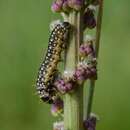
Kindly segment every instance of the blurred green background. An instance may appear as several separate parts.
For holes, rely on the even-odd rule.
[[[51,0],[0,0],[0,130],[52,130],[52,123],[54,119],[52,118],[50,113],[49,106],[39,101],[39,99],[35,93],[35,89],[34,85],[36,77],[38,67],[44,50],[46,49],[49,35],[49,23],[53,20],[59,17],[50,11]],[[130,17],[129,10],[130,0],[113,0],[115,1],[104,0],[104,12],[101,43],[99,62],[99,79],[97,82],[95,94],[93,107],[93,111],[100,116],[100,121],[97,126],[97,130],[130,130],[130,125],[129,121],[130,119],[130,71],[130,60],[127,55],[130,55]]]

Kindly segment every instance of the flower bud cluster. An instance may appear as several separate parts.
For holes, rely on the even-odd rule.
[[[67,81],[62,78],[58,80],[55,82],[56,89],[57,88],[60,93],[64,94],[73,90],[75,86],[75,82],[73,80]]]
[[[97,79],[97,75],[96,62],[95,64],[96,60],[88,64],[86,63],[82,63],[84,62],[79,63],[75,72],[74,76],[78,84],[82,84],[85,80],[89,79],[93,79],[96,80]]]
[[[75,89],[78,85],[78,84],[82,84],[85,80],[89,79],[93,79],[96,80],[97,78],[97,67],[96,69],[97,62],[95,57],[95,53],[91,39],[90,41],[87,41],[87,43],[81,45],[80,48],[80,53],[81,57],[84,57],[84,60],[78,63],[78,64],[74,72],[69,73],[68,71],[68,73],[66,72],[60,79],[56,80],[54,84],[59,92],[63,94],[70,92]]]
[[[77,11],[78,11],[82,8],[84,0],[55,0],[52,5],[52,7],[51,7],[53,12],[68,12],[72,9],[76,10]]]
[[[89,41],[89,43],[87,42],[81,45],[79,49],[80,55],[80,56],[85,57],[89,56],[87,55],[92,55],[94,53],[93,44],[92,46],[92,41]]]

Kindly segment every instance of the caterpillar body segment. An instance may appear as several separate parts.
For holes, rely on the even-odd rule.
[[[52,31],[49,40],[48,49],[44,60],[41,65],[39,69],[37,80],[36,87],[37,87],[37,91],[41,99],[45,102],[49,103],[53,103],[57,97],[57,91],[55,87],[54,88],[53,83],[57,75],[57,65],[61,58],[61,53],[66,45],[65,44],[66,39],[67,39],[70,27],[70,24],[67,22],[62,22],[64,23],[57,24],[55,28]]]

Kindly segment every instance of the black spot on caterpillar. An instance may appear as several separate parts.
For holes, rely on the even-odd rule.
[[[49,103],[53,103],[56,98],[57,94],[56,88],[53,85],[53,83],[55,79],[57,72],[57,65],[60,60],[60,57],[61,53],[65,46],[65,41],[68,35],[69,30],[70,28],[70,24],[67,22],[62,22],[64,23],[57,24],[55,28],[52,31],[49,40],[48,49],[44,60],[41,65],[39,69],[37,80],[36,86],[37,88],[38,93],[41,99],[45,102]]]

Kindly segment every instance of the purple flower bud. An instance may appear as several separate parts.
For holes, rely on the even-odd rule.
[[[57,80],[54,84],[56,86],[57,90],[63,94],[66,92],[65,83],[63,79],[61,79]]]
[[[87,79],[85,77],[87,76],[82,75],[78,77],[77,78],[78,82],[81,83],[85,80]]]
[[[51,107],[51,111],[52,115],[57,116],[61,113],[63,112],[63,99],[62,101],[59,97],[58,99],[56,99],[54,103],[53,103]]]
[[[63,0],[55,0],[53,3],[51,8],[53,12],[61,12],[62,10]]]
[[[86,44],[82,44],[80,47],[80,55],[82,55],[84,57],[90,55],[88,54],[93,54],[94,52],[94,50],[92,44],[84,43]]]
[[[68,84],[67,82],[65,86],[68,92],[72,90],[73,90],[73,83],[69,82]]]
[[[86,70],[86,78],[89,79],[92,77],[91,70],[92,69],[88,68]]]
[[[64,79],[60,79],[58,80],[57,80],[54,84],[59,92],[63,94],[64,94],[73,90],[75,85],[75,82],[72,80],[68,81],[64,81]]]
[[[82,8],[84,0],[68,0],[68,3],[69,7],[74,9],[78,11]]]
[[[70,6],[69,8],[68,2],[69,1],[65,0],[64,1],[62,8],[64,12],[69,12],[70,10]]]
[[[93,116],[91,117],[90,117],[86,120],[85,120],[83,124],[84,124],[84,126],[85,130],[95,130],[96,128],[96,124],[97,118]]]
[[[80,53],[82,56],[86,56],[85,48],[83,44],[82,44],[79,49]]]
[[[60,84],[64,86],[65,84],[64,80],[60,79],[59,82]]]
[[[75,79],[79,85],[80,84],[83,83],[85,80],[90,79],[97,79],[97,70],[95,64],[94,65],[90,62],[89,64],[85,63],[87,64],[83,63],[81,63],[78,65],[76,70],[75,71],[74,75]]]
[[[86,78],[85,69],[83,67],[79,66],[76,70],[74,76],[78,83],[81,84]]]
[[[96,67],[92,67],[91,70],[91,78],[92,78],[96,80],[97,78],[97,71]]]
[[[84,30],[87,26],[89,29],[93,29],[96,25],[96,20],[94,16],[93,10],[87,9],[87,10],[84,15]]]
[[[92,54],[94,50],[93,51],[93,47],[92,44],[87,44],[85,48],[85,51],[88,56],[91,52]]]

